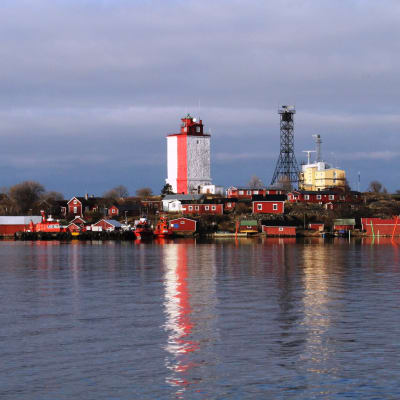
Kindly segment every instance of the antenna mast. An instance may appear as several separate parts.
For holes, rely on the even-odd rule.
[[[278,111],[280,115],[280,153],[271,183],[272,186],[285,186],[288,188],[292,188],[292,186],[298,184],[300,171],[294,153],[294,124],[293,117],[296,112],[294,106],[283,105]]]
[[[315,138],[316,148],[316,162],[320,162],[322,161],[321,156],[321,146],[322,140],[320,135],[318,134],[314,135],[311,135]]]
[[[313,150],[306,150],[302,152],[307,153],[307,164],[310,164],[310,153],[314,153],[317,151]]]

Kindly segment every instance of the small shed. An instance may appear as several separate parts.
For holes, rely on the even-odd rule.
[[[241,220],[239,226],[239,232],[242,233],[258,233],[258,224],[257,220]]]
[[[120,230],[122,226],[118,221],[115,220],[111,220],[103,219],[92,225],[92,231],[111,231]]]
[[[182,217],[174,219],[173,219],[169,221],[170,227],[171,228],[173,232],[180,233],[192,233],[196,232],[196,229],[197,221],[188,218]]]
[[[280,225],[272,226],[262,225],[262,232],[266,234],[268,236],[274,236],[295,237],[296,235],[296,227],[294,226],[290,226]]]
[[[313,230],[320,231],[320,232],[324,231],[324,223],[315,222],[313,223],[309,223],[308,225],[308,229]]]
[[[355,219],[351,218],[347,218],[349,219],[336,219],[334,220],[333,231],[340,232],[347,232],[354,229],[355,224],[356,226]]]
[[[69,232],[81,232],[82,229],[81,228],[79,225],[73,222],[72,222],[66,227],[66,231]]]

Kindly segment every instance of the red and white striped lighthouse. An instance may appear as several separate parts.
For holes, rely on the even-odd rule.
[[[201,185],[207,185],[211,184],[210,169],[210,135],[203,132],[203,125],[202,120],[197,121],[188,114],[182,119],[181,129],[180,133],[167,135],[167,151],[168,177],[165,182],[171,185],[173,192],[181,194],[187,194],[198,190]]]

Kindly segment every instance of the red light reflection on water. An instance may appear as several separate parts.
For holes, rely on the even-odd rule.
[[[174,358],[167,360],[167,368],[173,371],[172,376],[167,377],[167,383],[183,388],[196,383],[187,376],[187,372],[199,365],[191,360],[191,354],[197,351],[200,347],[199,342],[192,340],[191,337],[195,325],[191,318],[192,310],[190,303],[190,292],[188,284],[188,263],[187,246],[184,244],[173,244],[165,247],[166,253],[165,262],[166,272],[165,276],[166,298],[165,306],[166,306],[167,319],[166,328],[169,333],[169,339],[166,349]],[[182,392],[180,389],[176,396],[181,396]]]

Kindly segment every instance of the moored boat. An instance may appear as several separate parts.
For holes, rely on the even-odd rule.
[[[153,231],[147,218],[141,218],[137,221],[135,221],[134,232],[136,239],[142,240],[151,239],[153,238]]]
[[[161,238],[168,237],[172,236],[173,232],[171,228],[169,227],[169,223],[166,217],[167,216],[161,215],[154,231],[154,236],[157,237]]]

